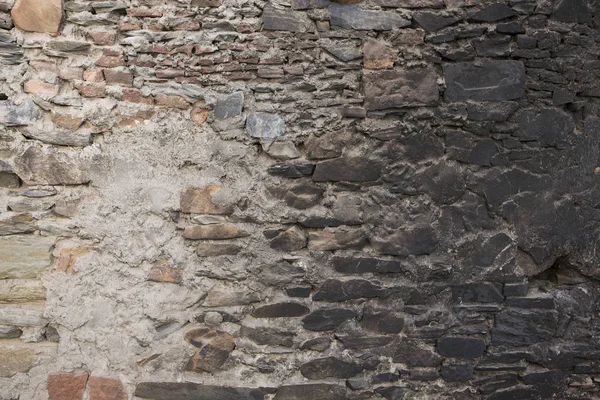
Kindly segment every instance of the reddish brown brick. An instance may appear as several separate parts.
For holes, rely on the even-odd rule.
[[[104,74],[107,85],[111,85],[132,86],[133,82],[133,74],[129,71],[121,71],[117,70],[105,69]]]
[[[125,65],[124,64],[124,60],[122,56],[113,56],[105,55],[95,62],[96,65],[101,67],[112,68]]]
[[[117,37],[116,32],[106,31],[92,31],[88,33],[94,44],[99,45],[113,45],[115,42]]]
[[[176,108],[182,109],[186,109],[189,107],[189,103],[183,97],[175,95],[170,95],[160,94],[155,97],[155,101],[157,105]]]
[[[154,18],[162,17],[162,12],[160,11],[147,8],[136,8],[132,9],[127,9],[126,13],[127,13],[128,16],[137,17],[156,17]]]
[[[200,22],[196,20],[192,20],[184,23],[174,28],[174,30],[181,31],[195,31],[200,30],[201,26]]]
[[[166,69],[164,70],[159,70],[155,71],[155,74],[157,78],[166,79],[178,77],[186,75],[184,70],[176,69]]]
[[[49,397],[49,400],[81,400],[83,396],[88,378],[88,374],[73,375],[75,374],[54,374],[48,376],[47,388]]]
[[[141,30],[141,25],[133,23],[124,22],[120,22],[118,27],[120,32],[121,30],[122,32],[127,31]]]
[[[90,69],[86,69],[83,73],[83,78],[85,81],[92,82],[102,82],[104,79],[104,75],[101,69],[95,68],[88,68]]]
[[[119,379],[113,378],[93,376],[89,378],[89,400],[128,400],[123,387]]]
[[[152,97],[144,97],[140,91],[136,89],[124,89],[123,94],[122,101],[125,101],[135,103],[145,104],[152,105],[154,102]]]
[[[86,97],[94,98],[95,97],[105,97],[105,83],[85,83],[75,84],[75,89],[79,92],[81,96]]]

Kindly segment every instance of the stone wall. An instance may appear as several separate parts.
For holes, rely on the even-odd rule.
[[[600,31],[600,0],[126,0],[120,1],[0,0],[0,400],[154,400],[591,399],[600,397]]]

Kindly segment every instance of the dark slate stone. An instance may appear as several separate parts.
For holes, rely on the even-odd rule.
[[[336,182],[340,181],[357,182],[368,182],[378,180],[381,174],[382,164],[378,161],[358,157],[354,158],[340,158],[329,160],[319,162],[316,166],[313,176],[313,181],[318,182],[322,182],[331,181]]]
[[[320,337],[308,340],[301,345],[300,350],[310,350],[322,352],[323,351],[330,347],[332,340],[327,337]]]
[[[257,318],[271,318],[294,317],[304,316],[310,312],[309,308],[303,305],[298,303],[289,302],[287,303],[278,303],[259,307],[254,310],[253,315]]]
[[[352,319],[356,317],[356,313],[352,310],[341,308],[332,308],[328,309],[323,309],[315,311],[306,316],[302,321],[305,329],[315,331],[323,331],[332,330],[336,328],[345,321]]]
[[[91,48],[91,44],[87,42],[82,41],[66,40],[55,40],[47,43],[44,47],[43,51],[47,54],[53,56],[61,56],[66,57],[70,54],[87,54]]]
[[[502,122],[507,120],[518,108],[518,102],[507,101],[505,102],[501,102],[467,103],[467,111],[468,119],[476,121],[491,121]]]
[[[271,285],[278,285],[292,282],[296,278],[304,277],[305,273],[304,268],[286,261],[282,261],[277,263],[264,265],[259,267],[258,277],[261,283]]]
[[[441,374],[443,379],[448,382],[464,382],[470,380],[472,377],[474,369],[474,364],[442,364]]]
[[[433,105],[437,103],[439,99],[439,91],[437,81],[437,75],[434,69],[426,68],[410,68],[412,69],[398,70],[364,71],[363,79],[363,87],[367,109],[371,111],[393,108],[412,107],[417,107],[427,105]]]
[[[318,228],[333,227],[337,227],[341,225],[345,225],[343,222],[335,218],[314,216],[316,217],[310,217],[306,218],[300,222],[301,225],[308,228]]]
[[[532,373],[521,376],[523,383],[527,385],[555,385],[562,384],[566,383],[567,373],[564,371],[556,370],[542,372]]]
[[[244,102],[244,93],[240,91],[226,96],[222,96],[218,98],[214,111],[215,118],[220,119],[224,119],[236,116],[241,115]]]
[[[592,13],[588,6],[587,0],[557,0],[555,3],[555,7],[550,17],[552,19],[557,21],[579,23],[591,25],[592,21]]]
[[[476,146],[471,150],[469,157],[469,163],[477,165],[486,166],[492,166],[492,161],[494,157],[497,153],[498,149],[495,142],[491,139],[488,139],[477,142]]]
[[[433,348],[414,340],[403,340],[398,346],[393,356],[393,362],[406,364],[409,367],[439,367],[442,362],[442,357],[435,352]]]
[[[396,273],[405,271],[406,269],[400,261],[392,260],[385,260],[374,258],[344,257],[333,257],[333,266],[337,272],[349,274],[368,273]]]
[[[433,32],[460,21],[460,18],[452,16],[443,16],[438,13],[430,12],[418,12],[413,15],[413,19],[427,32]]]
[[[343,386],[332,384],[319,383],[317,384],[305,384],[281,386],[277,391],[274,400],[305,400],[309,399],[338,400],[347,400],[346,390]]]
[[[315,164],[308,162],[297,162],[295,163],[281,163],[275,164],[269,167],[267,171],[272,175],[285,177],[288,178],[300,178],[306,176],[310,176],[313,172],[315,168]]]
[[[329,378],[345,379],[353,377],[362,371],[362,367],[358,364],[353,362],[347,362],[334,357],[324,357],[326,358],[321,358],[310,361],[304,364],[300,367],[300,371],[303,376],[309,379],[318,380]]]
[[[268,30],[274,30],[296,32],[306,32],[312,29],[314,24],[312,22],[305,13],[287,9],[280,10],[273,7],[269,4],[263,10],[262,18],[263,20],[263,29]]]
[[[515,15],[511,8],[504,4],[499,3],[495,3],[488,6],[471,16],[468,20],[475,22],[494,22],[509,18]]]
[[[437,248],[439,242],[435,233],[430,226],[415,226],[406,230],[397,232],[384,238],[372,238],[371,242],[376,252],[380,254],[401,256],[416,255],[424,255],[433,253]]]
[[[230,400],[263,400],[271,390],[263,388],[251,388],[237,387],[215,386],[192,383],[160,382],[142,382],[137,385],[134,395],[141,398],[156,400],[221,400],[225,399]]]
[[[277,346],[292,347],[294,343],[293,339],[295,335],[291,332],[279,331],[275,329],[263,327],[258,329],[245,326],[241,326],[239,337],[245,337],[260,345],[268,345]]]
[[[524,386],[518,386],[506,390],[498,391],[485,398],[485,400],[513,400],[517,399],[522,400],[538,400],[548,398],[547,396],[541,397],[540,387]],[[543,392],[547,392],[546,391],[542,389]]]
[[[568,104],[573,102],[576,98],[576,93],[566,88],[556,88],[553,92],[552,101],[553,99],[553,105],[558,106]]]
[[[328,52],[341,61],[346,62],[357,60],[363,58],[363,53],[359,46],[351,43],[346,44],[338,44],[324,48]]]
[[[554,298],[550,296],[546,296],[542,297],[512,297],[507,299],[506,305],[510,307],[523,308],[551,309],[555,308]]]
[[[438,369],[424,368],[414,369],[410,370],[409,380],[418,381],[431,381],[439,379],[439,373]]]
[[[445,100],[450,101],[474,100],[479,101],[501,101],[517,99],[523,96],[525,83],[525,69],[523,63],[519,61],[499,61],[485,61],[479,64],[464,62],[448,64],[444,64],[443,67],[447,88],[445,92]]]
[[[332,27],[340,27],[345,29],[386,31],[408,26],[412,23],[399,14],[393,11],[364,10],[355,5],[344,5],[332,3],[330,7],[331,15],[330,23]]]
[[[466,189],[464,175],[460,167],[453,163],[441,162],[428,167],[415,177],[415,184],[428,194],[435,202],[445,204],[451,204],[459,200],[463,195]]]
[[[363,329],[374,332],[392,334],[397,334],[401,332],[404,326],[404,318],[396,315],[391,311],[364,311],[361,322]]]
[[[496,27],[496,32],[498,33],[511,35],[524,34],[526,31],[525,27],[520,23],[515,21],[499,24]]]
[[[311,291],[311,287],[307,287],[299,286],[298,287],[294,287],[286,288],[286,293],[289,297],[308,298],[310,295]]]
[[[443,337],[438,342],[437,349],[438,353],[446,357],[463,358],[476,358],[482,356],[486,348],[484,340],[476,338],[466,337]]]
[[[516,135],[523,141],[534,140],[543,145],[562,147],[566,146],[573,138],[574,126],[573,118],[565,112],[556,108],[545,108],[538,110],[526,110],[519,114],[517,118],[519,129]]]
[[[391,373],[381,373],[372,376],[371,381],[374,384],[384,383],[395,382],[399,380],[400,379],[400,375],[399,374]]]
[[[385,294],[387,292],[380,286],[374,284],[367,280],[357,279],[345,281],[341,281],[333,279],[328,279],[323,283],[312,297],[313,301],[340,302],[360,298],[372,298],[379,297]]]
[[[321,188],[311,183],[303,181],[290,187],[284,195],[284,201],[288,206],[299,209],[306,209],[315,206],[320,203],[321,200],[325,191]]]
[[[337,336],[336,337],[344,346],[344,348],[353,349],[364,349],[377,347],[378,348],[385,346],[392,342],[394,338],[390,336]]]
[[[390,386],[386,387],[376,388],[376,392],[382,396],[387,400],[403,400],[408,399],[412,391],[408,388],[395,386]]]
[[[538,193],[543,190],[551,186],[551,180],[546,176],[540,176],[518,169],[511,169],[489,178],[485,180],[483,190],[487,202],[491,210],[497,211],[505,201],[517,194],[530,191]]]
[[[506,283],[504,286],[503,293],[505,297],[521,297],[526,296],[528,291],[529,285],[528,283]]]
[[[558,312],[551,310],[515,309],[506,309],[497,314],[495,321],[495,325],[492,331],[492,343],[496,345],[511,345],[515,346],[526,345],[537,343],[551,339],[556,334],[558,327]]]
[[[501,303],[505,300],[501,292],[501,285],[489,283],[470,283],[457,285],[452,287],[452,293],[454,302],[471,302],[494,303]]]

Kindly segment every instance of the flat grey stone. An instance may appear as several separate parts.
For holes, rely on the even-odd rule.
[[[41,113],[39,109],[32,100],[27,99],[20,104],[17,104],[9,100],[0,101],[0,124],[3,124],[7,126],[19,126],[32,124],[41,117]]]
[[[345,29],[366,30],[373,30],[386,31],[408,26],[412,23],[410,20],[404,18],[399,14],[393,11],[363,10],[357,5],[344,5],[332,3],[330,7],[331,15],[330,23],[332,27],[340,27]]]
[[[239,91],[240,92],[235,92],[229,95],[219,97],[216,105],[214,110],[214,114],[215,118],[220,119],[224,119],[240,115],[242,112],[244,101],[244,96],[243,92]]]
[[[262,14],[263,24],[263,29],[268,30],[272,30],[296,32],[300,33],[312,30],[314,23],[308,18],[307,13],[295,11],[290,9],[280,10],[275,8],[268,4],[264,9]]]
[[[443,69],[447,87],[444,97],[448,101],[478,100],[483,101],[501,101],[517,99],[523,96],[525,83],[525,69],[523,63],[519,61],[485,61],[480,64],[467,62],[444,64]]]
[[[248,116],[246,122],[246,130],[249,136],[255,138],[260,138],[271,139],[279,137],[285,134],[285,122],[279,115],[261,112],[253,113]]]
[[[371,111],[391,108],[412,107],[435,104],[439,99],[439,92],[437,82],[437,75],[434,70],[423,68],[411,68],[413,69],[400,70],[365,71],[363,80],[366,108]]]

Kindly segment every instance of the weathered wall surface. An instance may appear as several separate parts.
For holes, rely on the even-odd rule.
[[[593,0],[329,0],[136,0],[112,1],[0,0],[0,400],[108,400],[481,399],[598,398],[600,378],[600,269],[599,265],[600,131],[600,2]]]

